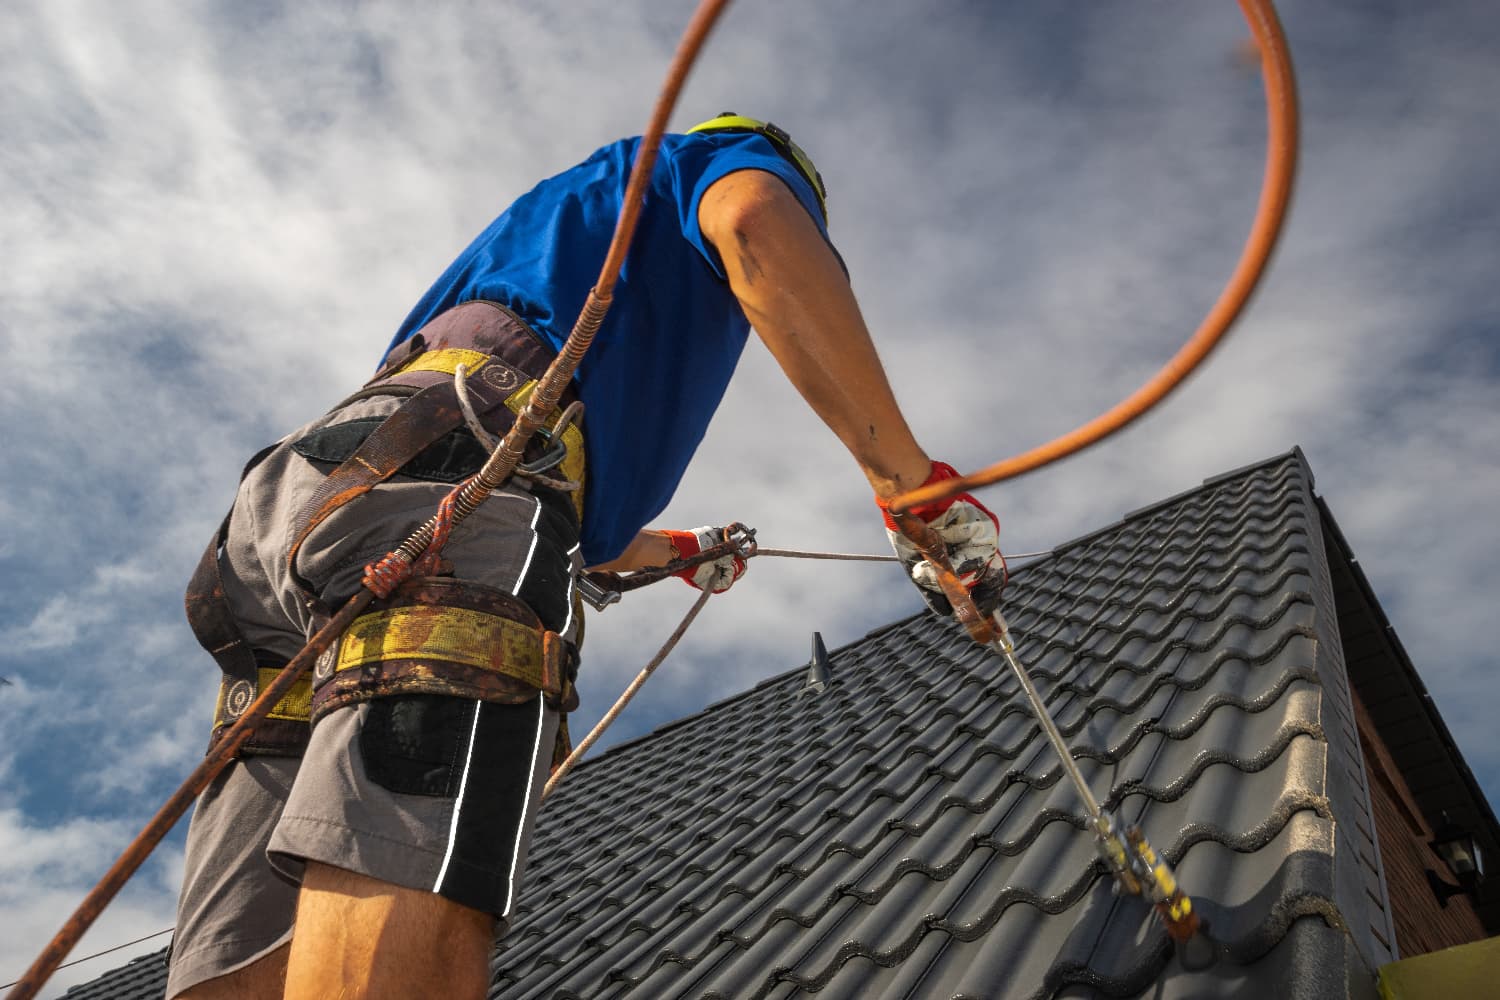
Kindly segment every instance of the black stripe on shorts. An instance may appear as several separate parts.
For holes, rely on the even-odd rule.
[[[526,846],[519,841],[526,831],[531,800],[541,789],[532,785],[537,762],[544,749],[539,744],[545,728],[545,712],[541,697],[518,705],[474,701],[452,821],[446,834],[444,859],[433,890],[444,897],[465,906],[504,917],[511,911],[521,878],[518,861]]]

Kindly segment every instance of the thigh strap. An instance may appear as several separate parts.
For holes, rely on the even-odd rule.
[[[553,707],[568,712],[578,704],[572,681],[576,671],[572,647],[558,634],[544,629],[539,618],[526,604],[496,588],[447,577],[418,577],[405,582],[391,597],[372,604],[373,610],[355,619],[344,635],[320,657],[314,669],[312,712],[313,722],[331,710],[375,698],[414,694],[433,694],[513,704],[531,700],[541,692]]]

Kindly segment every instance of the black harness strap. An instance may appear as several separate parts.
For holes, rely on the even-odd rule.
[[[338,509],[388,479],[430,445],[463,424],[464,418],[452,383],[446,381],[417,392],[374,429],[355,451],[329,474],[307,500],[296,520],[296,531],[287,557],[291,573],[311,599],[311,588],[296,570],[296,557],[307,536]],[[485,415],[503,406],[508,393],[498,392],[476,378],[469,391],[477,413]]]
[[[225,516],[195,568],[185,593],[185,610],[190,627],[198,641],[213,657],[224,675],[216,707],[210,747],[218,740],[223,731],[242,715],[259,691],[259,672],[263,666],[275,666],[246,642],[225,596],[219,554],[227,538],[233,508]],[[259,726],[243,747],[244,752],[280,755],[299,755],[306,746],[309,731],[306,724],[284,719],[268,719]],[[258,451],[242,469],[240,482],[279,445],[274,443]]]

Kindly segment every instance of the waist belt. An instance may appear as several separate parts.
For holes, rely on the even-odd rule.
[[[545,628],[525,604],[496,589],[465,581],[431,577],[408,580],[389,598],[374,605],[375,610],[356,619],[342,637],[319,658],[312,675],[300,678],[263,720],[243,747],[244,752],[272,755],[300,755],[310,735],[310,723],[336,708],[395,694],[431,694],[516,704],[531,700],[540,692],[552,708],[565,713],[577,708],[576,658],[570,644]],[[211,747],[251,704],[273,681],[283,665],[256,666],[254,678],[224,675],[216,704]],[[566,730],[558,733],[563,758],[568,753]]]

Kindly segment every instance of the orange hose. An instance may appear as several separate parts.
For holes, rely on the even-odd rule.
[[[1265,269],[1287,214],[1297,157],[1298,123],[1295,81],[1290,55],[1272,0],[1238,0],[1261,54],[1268,116],[1268,142],[1266,168],[1256,215],[1241,258],[1217,301],[1192,337],[1152,378],[1112,409],[1074,430],[1040,446],[964,476],[915,489],[892,500],[889,508],[896,512],[1009,479],[1040,468],[1106,439],[1157,405],[1195,369],[1221,341],[1248,300]]]
[[[620,217],[594,290],[595,296],[606,301],[610,298],[636,227],[665,126],[687,77],[709,33],[728,5],[729,0],[702,0],[683,34],[647,126],[641,138],[635,164],[628,180]]]

